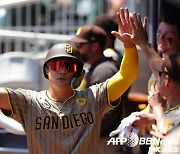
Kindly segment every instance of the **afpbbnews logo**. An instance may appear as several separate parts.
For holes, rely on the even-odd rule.
[[[168,150],[168,152],[177,152],[179,151],[178,147],[180,143],[179,140],[180,139],[171,138],[173,139],[165,139],[163,140],[155,138],[149,137],[141,137],[139,138],[136,133],[131,132],[127,137],[120,137],[122,138],[114,137],[110,138],[107,142],[107,145],[111,145],[109,144],[116,145],[123,145],[125,144],[130,147],[134,147],[138,145],[147,145],[151,146],[153,145],[157,147],[149,147],[149,151],[157,152],[161,151],[160,152],[164,151],[164,152]],[[163,146],[164,148],[159,148]]]
[[[139,142],[139,138],[136,134],[132,132],[133,133],[129,133],[127,138],[125,137],[120,137],[122,138],[116,137],[109,138],[111,139],[107,141],[107,145],[111,145],[109,144],[116,145],[124,145],[125,144],[130,147],[135,147]]]

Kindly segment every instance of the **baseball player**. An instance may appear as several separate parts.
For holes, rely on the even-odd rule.
[[[82,91],[74,90],[72,86],[83,73],[83,64],[74,54],[72,46],[68,44],[60,44],[54,45],[48,52],[43,67],[44,76],[48,79],[50,85],[48,90],[38,92],[29,90],[20,89],[14,90],[7,88],[0,88],[0,107],[3,113],[7,116],[9,116],[21,123],[27,135],[27,141],[30,154],[71,154],[69,153],[78,154],[85,153],[96,154],[100,133],[100,129],[102,114],[116,106],[111,103],[121,96],[137,77],[138,67],[138,58],[137,51],[134,44],[131,43],[131,39],[128,39],[122,34],[127,32],[128,28],[126,26],[126,20],[122,21],[119,20],[119,26],[122,25],[120,32],[114,32],[124,44],[125,49],[123,58],[120,69],[113,77],[102,83],[94,85]],[[118,20],[120,15],[117,14]]]

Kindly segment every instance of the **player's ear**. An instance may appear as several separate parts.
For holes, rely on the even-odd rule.
[[[80,74],[81,75],[76,76],[78,75],[75,75],[71,82],[71,85],[73,89],[75,89],[79,87],[81,83],[81,82],[83,79],[85,74],[85,70],[82,70]]]
[[[95,41],[92,45],[93,51],[97,52],[96,51],[98,50],[99,46],[100,45],[96,42]]]

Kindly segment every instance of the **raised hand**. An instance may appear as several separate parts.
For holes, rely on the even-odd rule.
[[[166,105],[166,100],[162,97],[160,92],[159,89],[158,85],[156,83],[155,87],[153,84],[151,87],[151,89],[149,93],[148,99],[148,103],[153,109],[157,107],[160,108],[160,107],[164,107],[165,103]]]
[[[146,30],[147,22],[147,17],[145,17],[143,22],[141,21],[141,17],[139,13],[134,13],[133,13],[131,18],[130,16],[130,22],[132,29],[131,41],[135,44],[139,46],[140,47],[142,52],[144,53],[148,63],[156,79],[158,79],[159,78],[158,73],[154,68],[153,66],[155,62],[162,60],[161,58],[148,42],[148,35]]]
[[[144,47],[142,46],[146,46],[148,42],[148,36],[146,31],[147,21],[147,17],[145,17],[143,22],[143,24],[141,20],[141,16],[138,12],[138,15],[137,13],[133,13],[132,16],[131,18],[130,16],[130,22],[132,29],[132,33],[131,38],[132,42],[142,48]]]
[[[158,85],[156,83],[155,87],[153,84],[151,87],[151,91],[149,93],[148,99],[148,103],[152,109],[152,110],[155,115],[157,123],[158,124],[160,123],[161,119],[164,115],[164,107],[166,104],[166,100],[161,96]]]
[[[125,47],[129,48],[134,46],[134,44],[131,40],[132,30],[130,22],[130,18],[128,9],[126,7],[125,9],[121,8],[120,7],[120,12],[117,12],[116,16],[119,28],[119,32],[113,31],[112,30],[112,34],[116,36],[121,42],[123,42]]]

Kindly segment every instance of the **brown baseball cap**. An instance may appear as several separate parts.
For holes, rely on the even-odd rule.
[[[86,25],[79,27],[76,33],[76,36],[69,40],[70,42],[79,43],[86,43],[97,42],[101,44],[105,45],[106,41],[106,33],[103,29],[98,26],[94,25]]]
[[[167,57],[162,61],[160,61],[154,64],[154,69],[158,71],[168,75],[172,80],[176,81],[180,81],[180,53],[176,52],[172,54]]]

